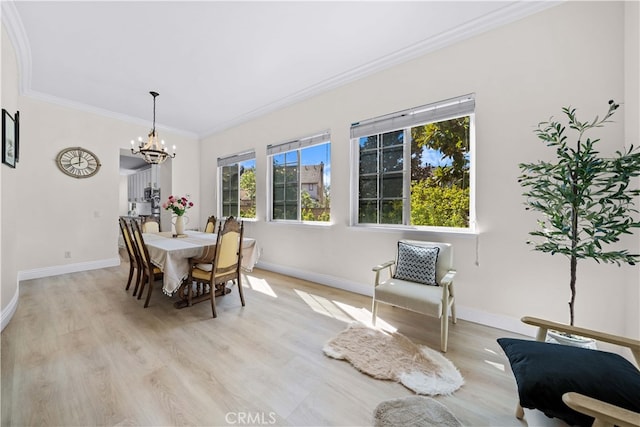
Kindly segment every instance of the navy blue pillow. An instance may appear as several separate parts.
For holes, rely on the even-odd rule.
[[[572,425],[591,426],[593,418],[577,412],[566,406],[562,400],[562,395],[567,392],[576,392],[640,413],[640,371],[632,364],[620,355],[604,351],[587,349],[558,344],[516,339],[500,338],[498,342],[505,352],[510,363],[517,385],[520,403],[522,407],[539,410],[549,417],[557,417]]]

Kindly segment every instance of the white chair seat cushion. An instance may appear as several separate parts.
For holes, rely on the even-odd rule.
[[[196,268],[197,268],[204,271],[211,272],[213,268],[213,264],[196,264]]]
[[[440,317],[442,312],[442,297],[443,289],[439,286],[431,286],[419,283],[394,278],[390,278],[374,288],[374,297],[376,301],[396,306],[418,312],[431,315],[436,317]]]

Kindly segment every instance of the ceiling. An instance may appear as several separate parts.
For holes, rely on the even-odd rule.
[[[16,50],[21,71],[21,91],[26,95],[131,121],[151,125],[154,101],[149,91],[157,91],[157,128],[203,137],[391,66],[551,6],[558,2],[522,1],[351,1],[282,1],[193,1],[67,1],[2,1],[3,19]]]

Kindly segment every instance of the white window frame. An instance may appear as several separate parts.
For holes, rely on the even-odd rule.
[[[301,163],[300,150],[313,146],[327,143],[331,144],[331,134],[329,130],[325,130],[316,134],[277,144],[272,144],[268,145],[266,150],[268,170],[267,179],[267,221],[271,222],[319,224],[329,224],[331,221],[303,221],[301,218],[301,194],[302,184],[300,179]],[[298,219],[273,219],[273,156],[292,151],[298,151],[298,178],[297,201],[298,210],[297,215]]]
[[[237,165],[248,160],[256,160],[255,149],[238,153],[227,156],[217,158],[217,177],[218,181],[217,190],[217,218],[223,218],[223,179],[222,175],[223,167],[228,166]],[[241,218],[240,215],[240,186],[238,182],[238,201],[236,217],[245,220],[256,220],[257,218]],[[239,175],[237,179],[241,179]]]
[[[477,229],[475,193],[476,189],[475,98],[475,93],[465,95],[417,107],[354,123],[351,126],[351,154],[352,165],[350,177],[351,198],[350,207],[350,225],[354,227],[361,227],[369,229],[393,229],[459,233],[464,234],[475,234]],[[359,139],[364,136],[376,135],[399,130],[404,130],[403,142],[404,146],[403,155],[404,165],[411,165],[411,128],[430,123],[443,121],[469,116],[469,227],[418,226],[409,224],[410,220],[410,201],[411,169],[406,167],[403,170],[403,217],[402,224],[381,224],[359,223],[359,169],[360,165],[359,146]]]

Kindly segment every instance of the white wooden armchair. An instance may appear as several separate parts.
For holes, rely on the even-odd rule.
[[[410,240],[399,240],[396,260],[374,266],[375,278],[372,308],[372,324],[376,323],[378,302],[388,304],[424,314],[441,318],[441,351],[446,353],[448,342],[448,318],[450,313],[453,323],[456,323],[455,304],[453,281],[456,272],[453,268],[453,249],[452,244]]]
[[[640,341],[615,335],[531,317],[523,317],[522,322],[538,327],[536,341],[501,338],[497,340],[508,357],[518,388],[519,401],[516,408],[516,418],[521,419],[525,416],[523,407],[540,410],[548,416],[560,418],[571,425],[602,427],[609,426],[640,427],[640,371],[629,361],[617,354],[604,351],[587,349],[545,342],[547,331],[552,330],[583,336],[607,343],[629,348],[634,357],[636,364],[640,363]]]

